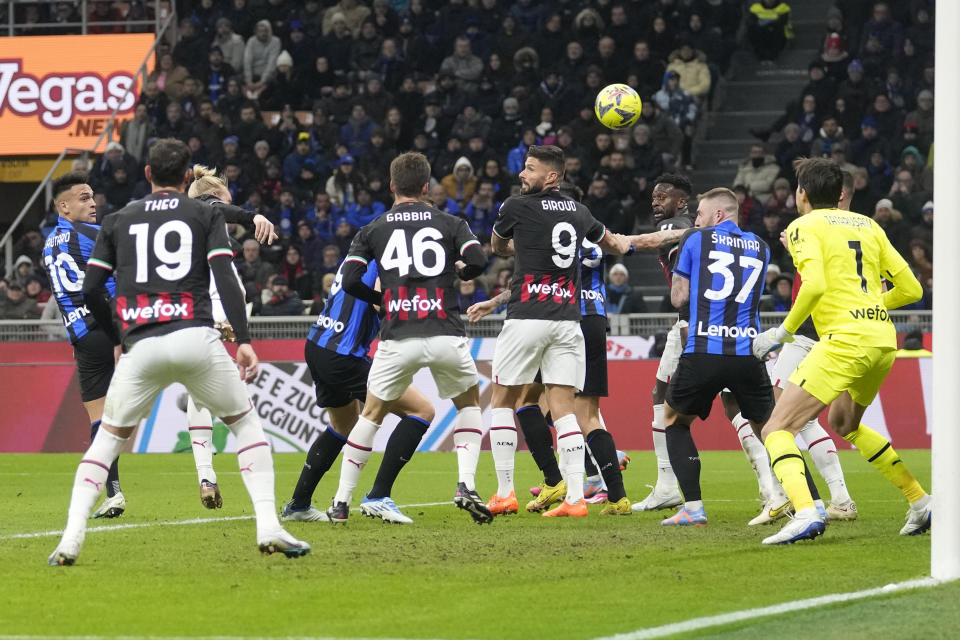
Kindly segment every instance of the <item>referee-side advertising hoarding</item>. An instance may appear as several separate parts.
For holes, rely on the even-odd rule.
[[[109,35],[16,37],[0,38],[0,156],[37,155],[57,155],[66,147],[89,149],[103,131],[111,114],[119,106],[116,125],[132,116],[141,88],[136,72],[153,41],[152,34],[117,34]],[[150,60],[148,71],[154,66]]]

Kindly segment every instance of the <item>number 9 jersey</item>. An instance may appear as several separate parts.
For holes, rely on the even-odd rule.
[[[86,266],[94,247],[100,229],[98,225],[79,222],[74,223],[60,216],[56,227],[46,240],[42,255],[43,263],[49,277],[54,296],[61,312],[69,340],[73,344],[96,328],[97,324],[93,316],[84,304],[82,289]],[[107,280],[106,287],[111,298],[115,293],[116,282],[112,277]]]
[[[559,189],[553,188],[541,192],[508,198],[503,204],[493,227],[493,232],[502,239],[513,238],[516,250],[514,275],[511,281],[511,295],[507,309],[507,319],[581,320],[581,280],[580,247],[584,239],[596,244],[600,242],[606,233],[606,228],[592,216],[588,208],[576,201],[561,194]]]

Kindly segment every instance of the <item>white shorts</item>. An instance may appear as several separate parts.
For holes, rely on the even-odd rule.
[[[688,322],[684,320],[678,320],[671,328],[668,333],[664,349],[660,359],[656,375],[656,379],[666,383],[670,382],[675,372],[684,349],[684,345],[682,340],[681,329],[688,327]]]
[[[468,338],[459,336],[435,336],[424,338],[410,338],[398,340],[385,340],[380,342],[368,375],[368,391],[374,396],[384,401],[391,401],[400,397],[410,385],[415,374],[424,367],[429,367],[437,387],[439,396],[445,399],[458,396],[479,383],[476,365],[470,354]]]
[[[209,409],[213,415],[222,417],[240,415],[252,407],[246,387],[241,379],[236,365],[222,344],[219,331],[209,327],[190,327],[159,336],[138,340],[129,351],[121,356],[116,366],[106,397],[102,421],[117,428],[134,426],[151,411],[156,397],[163,389],[175,382],[182,383],[198,406]]]
[[[775,387],[785,388],[791,375],[817,342],[805,336],[794,336],[794,341],[783,344],[772,367],[771,379]]]
[[[505,321],[496,343],[492,372],[495,383],[506,386],[515,386],[532,383],[540,369],[543,383],[575,387],[579,391],[583,389],[586,366],[585,344],[579,321],[558,321],[531,319],[510,319]]]

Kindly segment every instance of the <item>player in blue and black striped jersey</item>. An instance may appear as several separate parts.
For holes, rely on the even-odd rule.
[[[360,412],[360,404],[365,398],[371,361],[368,354],[381,325],[377,308],[342,289],[342,267],[337,273],[324,307],[308,334],[305,346],[305,359],[315,384],[317,405],[326,410],[330,426],[312,443],[292,497],[280,513],[283,521],[329,521],[326,513],[312,506],[311,501],[317,485],[341,452]],[[422,393],[410,385],[391,410],[402,419],[391,435],[373,486],[361,505],[361,511],[366,515],[380,518],[387,522],[408,523],[413,522],[399,510],[391,499],[392,486],[401,469],[411,458],[434,417],[433,407]],[[377,263],[372,260],[362,277],[363,284],[372,289],[378,287],[379,273]]]
[[[688,337],[666,397],[665,418],[668,455],[684,498],[684,505],[676,515],[663,521],[662,525],[705,525],[707,520],[701,497],[699,456],[689,428],[695,417],[708,418],[714,398],[727,387],[736,399],[743,417],[750,421],[757,433],[773,409],[773,392],[765,365],[755,358],[751,360],[753,338],[759,334],[759,305],[770,255],[769,246],[755,234],[743,231],[737,226],[739,207],[735,194],[727,188],[716,188],[700,196],[696,227],[685,234],[682,240],[671,289],[671,301],[675,307],[688,307],[690,316]]]
[[[96,223],[96,208],[93,190],[87,182],[87,174],[80,172],[71,172],[60,177],[52,183],[53,203],[59,217],[56,226],[45,242],[42,259],[49,276],[52,290],[62,316],[68,338],[73,346],[82,401],[91,421],[91,442],[99,427],[105,398],[114,369],[114,343],[105,330],[99,326],[85,304],[82,289],[87,262],[93,250],[100,228]],[[125,508],[125,499],[120,489],[117,460],[110,467],[106,485],[107,499],[93,514],[96,518],[103,517],[112,518],[121,515]],[[102,294],[106,297],[113,297],[116,285],[112,277],[107,280]]]

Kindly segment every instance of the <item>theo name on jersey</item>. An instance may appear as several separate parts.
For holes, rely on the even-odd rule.
[[[92,252],[100,229],[98,225],[79,222],[75,223],[60,216],[57,226],[47,238],[42,253],[43,264],[47,270],[54,296],[59,307],[70,342],[75,343],[97,327],[96,321],[84,304],[82,289],[87,263]],[[106,285],[107,291],[111,297],[115,294],[116,284],[113,278],[108,278]]]
[[[726,220],[714,227],[692,229],[685,234],[681,242],[675,273],[690,280],[689,319],[690,327],[684,353],[705,353],[723,355],[751,356],[751,341],[759,332],[759,305],[769,261],[769,247],[753,233],[743,231],[732,221]]]

